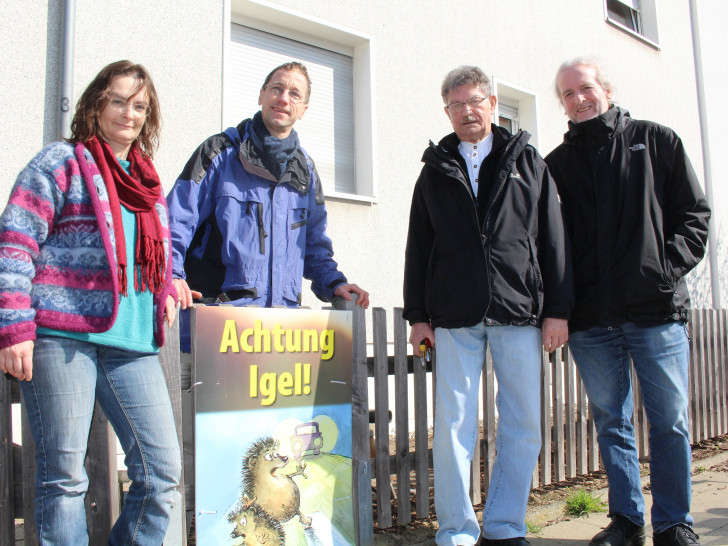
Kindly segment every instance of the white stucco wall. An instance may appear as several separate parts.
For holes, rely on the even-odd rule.
[[[101,3],[91,0],[76,0],[75,47],[73,90],[73,104],[100,69],[111,62],[125,58],[145,65],[152,75],[162,106],[163,132],[155,163],[165,187],[170,188],[189,155],[204,137],[220,130],[222,90],[223,0],[140,1],[110,0]],[[57,107],[59,94],[62,0],[2,0],[0,23],[0,102],[4,108],[2,126],[5,145],[0,148],[0,163],[4,167],[0,178],[0,194],[3,204],[18,173],[43,146],[57,139]]]
[[[607,62],[617,89],[617,100],[636,117],[657,121],[675,129],[682,138],[702,180],[702,160],[688,2],[660,2],[658,8],[659,50],[604,22],[602,1],[564,0],[522,0],[518,2],[486,2],[470,0],[456,4],[437,1],[280,0],[264,3],[370,36],[374,54],[376,151],[374,167],[378,184],[375,204],[329,198],[330,232],[338,262],[348,277],[370,291],[373,305],[389,309],[402,304],[402,273],[411,191],[421,167],[420,157],[429,139],[437,140],[451,130],[438,93],[443,74],[460,64],[476,64],[500,80],[535,91],[538,110],[540,151],[545,154],[560,142],[567,121],[552,92],[553,73],[564,59],[582,54],[597,54]],[[155,161],[167,191],[192,151],[204,138],[221,130],[223,49],[231,4],[224,0],[95,1],[77,0],[74,100],[103,65],[124,57],[146,65],[154,78],[162,104],[164,123],[161,146]],[[0,102],[4,107],[1,126],[6,145],[0,147],[0,199],[4,202],[17,173],[42,146],[55,138],[61,0],[1,0],[3,16],[0,20]],[[723,183],[728,168],[719,137],[726,114],[721,102],[726,76],[717,68],[709,72],[713,169],[716,200],[724,206],[727,198]],[[700,0],[704,40],[712,46],[704,48],[704,64],[719,68],[727,40],[720,24],[728,9],[721,0]],[[307,291],[303,303],[315,307],[322,305]],[[241,119],[252,114],[258,106],[252,103]]]
[[[4,144],[0,149],[0,163],[3,167],[0,177],[0,200],[4,206],[10,189],[17,175],[33,155],[37,153],[46,142],[46,127],[56,125],[45,103],[50,88],[54,93],[57,86],[56,73],[46,66],[46,57],[58,57],[58,43],[54,36],[48,37],[48,20],[57,18],[57,13],[49,3],[39,1],[29,2],[3,0],[0,4],[0,83],[0,103],[4,110],[0,123]]]
[[[725,53],[728,49],[728,33],[724,30],[728,12],[728,5],[721,0],[696,0],[700,36],[706,109],[708,113],[706,131],[709,147],[709,165],[712,190],[713,214],[711,227],[714,231],[717,250],[717,269],[721,280],[720,293],[720,304],[723,309],[728,305],[728,182],[728,156],[725,149],[725,129],[728,125],[728,110],[725,106],[725,91],[728,87],[728,75],[725,70]],[[704,164],[695,164],[702,177]],[[710,300],[706,298],[705,305],[709,306]],[[708,263],[703,263],[701,270],[706,267]]]
[[[446,71],[460,64],[477,64],[496,78],[534,91],[537,95],[540,150],[545,155],[561,141],[567,120],[552,91],[554,73],[564,59],[587,53],[603,59],[616,85],[618,103],[630,110],[634,117],[653,120],[673,128],[682,138],[702,181],[702,157],[688,3],[661,3],[658,7],[659,50],[606,23],[602,2],[560,1],[489,2],[485,22],[480,28],[471,17],[477,3],[453,6],[438,2],[422,2],[314,3],[303,0],[269,2],[371,35],[376,54],[375,68],[378,153],[376,167],[379,184],[377,204],[369,207],[335,202],[329,204],[333,239],[347,241],[346,247],[336,246],[337,255],[351,277],[371,291],[373,304],[388,307],[401,305],[401,281],[408,208],[413,185],[421,166],[419,159],[428,139],[437,140],[451,130],[439,96],[439,86]],[[709,282],[703,273],[692,290],[699,305],[709,305]],[[714,11],[727,11],[716,3]]]

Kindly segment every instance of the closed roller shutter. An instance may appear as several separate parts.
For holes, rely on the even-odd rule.
[[[223,122],[226,127],[237,125],[241,120],[252,116],[257,110],[260,88],[269,72],[277,66],[290,61],[301,61],[307,68],[312,84],[312,92],[308,109],[303,118],[294,127],[304,148],[314,160],[326,193],[356,193],[354,139],[353,78],[353,61],[349,56],[237,24],[232,24],[230,45],[224,81],[224,103]]]

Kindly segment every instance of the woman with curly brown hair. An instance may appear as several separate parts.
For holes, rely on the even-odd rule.
[[[144,67],[124,60],[107,65],[87,87],[77,104],[70,141],[48,145],[20,172],[0,221],[0,370],[18,378],[36,448],[35,520],[41,544],[88,544],[84,499],[88,485],[84,463],[94,403],[97,399],[120,439],[131,484],[122,512],[109,537],[109,544],[162,544],[172,505],[177,501],[181,464],[176,430],[167,388],[157,354],[163,342],[163,321],[173,324],[176,296],[171,280],[170,241],[166,205],[159,178],[151,161],[160,133],[159,103],[152,79]]]

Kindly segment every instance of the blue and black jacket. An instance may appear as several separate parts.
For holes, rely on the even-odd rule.
[[[167,197],[170,214],[174,277],[185,279],[192,290],[200,290],[205,298],[214,298],[223,293],[230,295],[235,305],[281,306],[293,308],[300,306],[303,277],[311,280],[313,293],[322,301],[330,301],[337,285],[347,282],[333,258],[332,243],[326,233],[327,215],[320,180],[313,161],[300,146],[278,181],[264,166],[259,149],[251,137],[252,120],[248,119],[204,141],[193,154]]]

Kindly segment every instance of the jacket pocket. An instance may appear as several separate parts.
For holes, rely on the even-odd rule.
[[[529,266],[526,277],[526,284],[534,306],[532,314],[535,318],[539,316],[543,307],[543,282],[541,273],[538,265],[537,254],[535,250],[535,244],[530,236],[528,239],[529,247]]]
[[[296,308],[300,306],[302,299],[302,289],[300,279],[298,282],[293,278],[289,278],[283,285],[282,295],[287,307]]]
[[[308,222],[306,213],[308,209],[302,208],[297,208],[292,211],[291,217],[292,221],[291,226],[291,230],[299,229],[307,224]]]
[[[245,246],[251,251],[257,252],[260,256],[265,255],[265,240],[268,236],[265,226],[264,213],[264,207],[262,202],[251,200],[240,201],[234,197],[230,197],[229,200],[232,204],[228,206],[225,210],[234,214],[236,207],[239,212],[239,217],[240,225],[235,229],[229,229],[233,227],[232,223],[228,224],[228,238],[235,234],[241,240],[245,240]],[[229,215],[232,219],[235,216]]]

